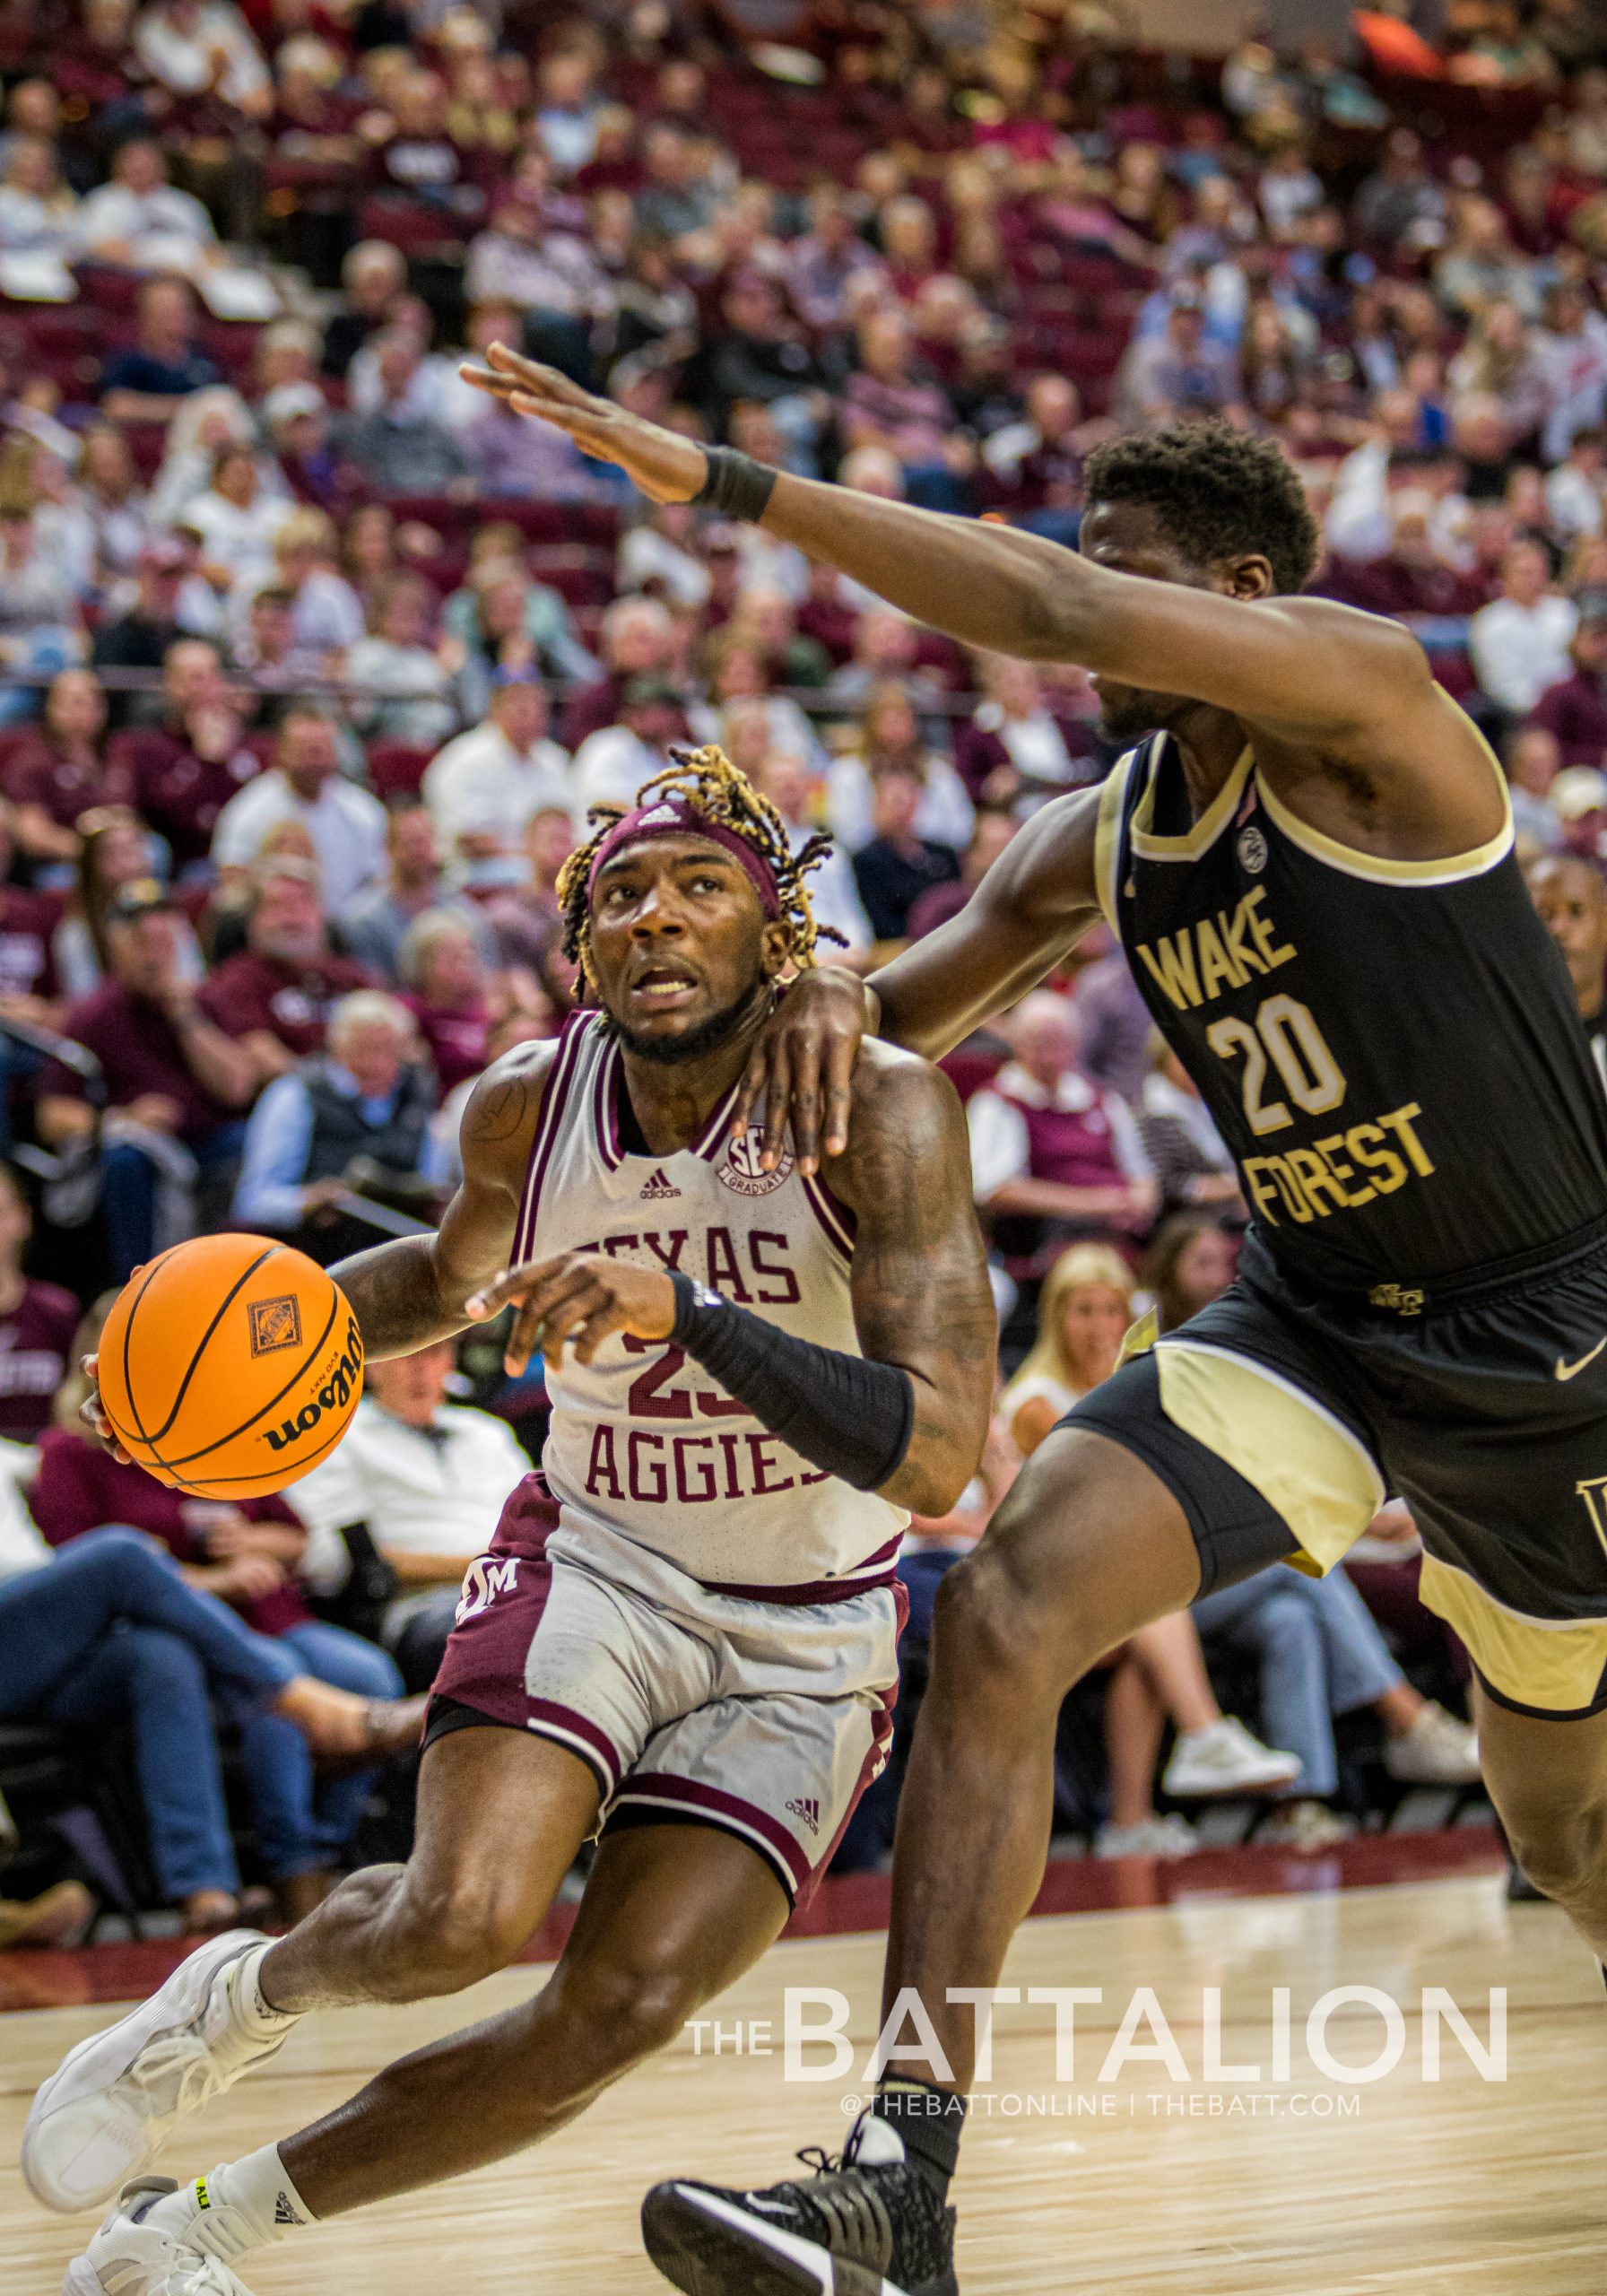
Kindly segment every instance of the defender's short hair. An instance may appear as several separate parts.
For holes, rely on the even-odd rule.
[[[1088,505],[1132,502],[1151,508],[1168,539],[1200,568],[1258,553],[1269,560],[1277,592],[1297,593],[1310,578],[1321,557],[1321,535],[1298,474],[1276,442],[1215,421],[1174,424],[1152,435],[1125,437],[1098,448],[1087,460],[1085,490]]]

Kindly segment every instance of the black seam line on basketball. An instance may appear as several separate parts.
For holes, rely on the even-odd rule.
[[[185,1399],[195,1371],[223,1317],[247,1283],[270,1259],[283,1248],[274,1242],[248,1267],[226,1294],[196,1346],[175,1396],[168,1416],[162,1426],[144,1439],[152,1443],[159,1441],[170,1431]],[[131,1309],[129,1322],[131,1326],[134,1312]]]
[[[123,1345],[125,1391],[139,1430],[139,1439],[149,1446],[153,1439],[145,1432],[143,1418],[139,1412],[132,1384],[128,1352],[134,1315],[160,1267],[163,1265],[167,1257],[165,1253],[157,1257],[143,1273],[143,1280],[126,1318]]]
[[[284,1386],[246,1421],[194,1454],[186,1455],[176,1462],[163,1462],[172,1467],[192,1464],[239,1437],[276,1407],[304,1376],[309,1365],[327,1339],[343,1302],[343,1294],[332,1283],[332,1304],[328,1318],[320,1335],[309,1348]]]
[[[309,1453],[279,1463],[282,1477],[277,1488],[284,1488],[343,1439],[348,1429],[344,1422]],[[195,1495],[207,1496],[220,1489],[245,1483],[256,1483],[266,1479],[263,1473],[237,1476],[206,1476],[203,1482],[176,1476],[176,1482]],[[246,1495],[268,1497],[276,1495],[275,1490]]]

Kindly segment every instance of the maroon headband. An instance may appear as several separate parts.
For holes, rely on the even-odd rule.
[[[683,795],[669,793],[624,816],[605,837],[593,862],[587,881],[588,902],[601,870],[626,845],[668,835],[692,835],[714,843],[730,854],[744,870],[758,894],[767,918],[778,918],[781,913],[780,897],[773,871],[754,847],[736,831],[703,815]]]

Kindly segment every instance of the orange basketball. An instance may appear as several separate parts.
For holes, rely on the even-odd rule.
[[[275,1492],[295,1482],[331,1451],[345,1431],[361,1391],[363,1349],[356,1321],[340,1288],[312,1260],[284,1244],[259,1236],[229,1233],[204,1237],[170,1248],[138,1271],[114,1302],[99,1345],[99,1386],[105,1413],[128,1455],[161,1482],[195,1497],[238,1500]]]

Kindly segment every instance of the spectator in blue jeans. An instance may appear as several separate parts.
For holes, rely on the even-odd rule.
[[[222,1601],[186,1585],[178,1566],[147,1537],[124,1527],[96,1530],[54,1558],[23,1513],[12,1482],[0,1488],[0,1719],[84,1733],[129,1732],[157,1884],[164,1898],[181,1906],[189,1930],[228,1926],[238,1916],[240,1880],[229,1826],[213,1723],[213,1698],[226,1704],[260,1740],[264,1726],[295,1741],[300,1756],[377,1757],[404,1751],[418,1733],[418,1702],[380,1706],[311,1679],[293,1650],[248,1628]]]
[[[1416,1692],[1394,1663],[1358,1592],[1341,1569],[1316,1580],[1281,1563],[1195,1601],[1192,1613],[1209,1657],[1228,1648],[1259,1661],[1262,1731],[1271,1743],[1299,1755],[1303,1770],[1290,1796],[1257,1833],[1256,1840],[1299,1849],[1320,1849],[1345,1838],[1355,1827],[1328,1805],[1340,1782],[1332,1717],[1367,1707],[1376,1709],[1386,1730],[1385,1767],[1400,1781],[1455,1787],[1478,1781],[1477,1738],[1471,1727]]]
[[[87,1389],[82,1371],[75,1367],[56,1397],[56,1420],[39,1439],[37,1473],[27,1494],[35,1522],[51,1544],[59,1547],[109,1526],[144,1531],[168,1546],[187,1584],[230,1605],[259,1633],[280,1642],[304,1673],[368,1700],[397,1700],[404,1686],[395,1662],[375,1644],[312,1616],[296,1578],[306,1543],[306,1527],[282,1498],[273,1495],[226,1505],[192,1498],[161,1483],[137,1464],[117,1458],[89,1436],[78,1414]],[[302,1918],[331,1887],[369,1797],[373,1775],[361,1768],[334,1776],[317,1776],[306,1743],[287,1720],[224,1690],[218,1710],[239,1727],[241,1765],[261,1862],[287,1920]],[[80,1326],[74,1344],[75,1364],[96,1348],[112,1293],[98,1300]]]

